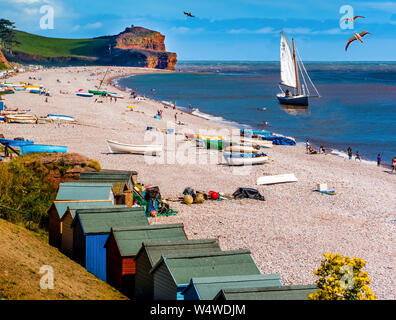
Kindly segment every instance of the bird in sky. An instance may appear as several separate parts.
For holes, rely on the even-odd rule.
[[[353,41],[358,40],[362,43],[364,43],[362,39],[365,35],[370,34],[372,34],[366,31],[362,31],[361,33],[355,33],[354,31],[354,34],[355,36],[349,39],[348,40],[346,44],[345,50],[346,52],[349,46]]]
[[[184,13],[186,16],[194,18],[196,16],[194,16],[190,13],[184,11]]]
[[[345,18],[340,21],[340,25],[341,24],[345,21],[350,21],[348,22],[354,23],[355,20],[359,18],[366,18],[363,16],[356,16],[352,18]]]

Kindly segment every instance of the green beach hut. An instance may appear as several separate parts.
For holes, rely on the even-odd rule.
[[[141,247],[135,258],[136,264],[135,289],[135,298],[139,300],[153,300],[154,290],[153,276],[150,272],[151,270],[161,258],[161,256],[169,254],[188,254],[200,252],[220,252],[221,250],[218,239],[204,239],[202,240],[189,240],[145,241],[141,244]]]
[[[266,287],[283,286],[279,274],[254,274],[252,275],[221,276],[219,277],[192,278],[188,286],[183,293],[184,297],[184,300],[213,300],[220,290],[232,288],[249,288]]]
[[[285,286],[269,287],[247,288],[234,288],[222,289],[216,296],[214,300],[218,301],[233,300],[307,300],[308,295],[318,290],[315,285],[302,285],[300,286]]]
[[[154,300],[184,300],[182,292],[186,289],[190,282],[191,278],[242,275],[261,274],[251,255],[250,251],[246,250],[236,250],[234,251],[228,251],[186,254],[166,255],[161,257],[160,261],[157,262],[150,272],[152,274],[154,282]]]

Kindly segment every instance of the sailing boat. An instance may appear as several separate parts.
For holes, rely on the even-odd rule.
[[[309,97],[320,97],[320,95],[309,76],[301,59],[297,51],[296,51],[294,39],[292,39],[292,49],[290,46],[284,33],[282,31],[280,49],[281,75],[281,80],[279,88],[283,91],[277,95],[279,102],[286,105],[308,106],[309,102]],[[311,95],[307,84],[306,77],[314,89],[317,95]],[[291,90],[287,89],[285,93],[280,85],[290,88],[293,92]],[[297,59],[297,54],[300,59]],[[302,80],[301,82],[300,76]]]

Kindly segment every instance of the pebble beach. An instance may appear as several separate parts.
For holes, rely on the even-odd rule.
[[[238,169],[227,166],[220,152],[213,150],[198,150],[201,157],[212,161],[179,161],[185,154],[197,152],[196,146],[183,139],[185,133],[196,133],[207,130],[214,133],[230,132],[236,128],[209,120],[169,107],[165,108],[163,103],[149,99],[138,101],[111,84],[113,79],[130,75],[171,71],[123,67],[111,67],[101,89],[122,94],[125,98],[114,102],[107,98],[101,98],[102,103],[95,102],[95,97],[87,98],[76,96],[78,90],[94,90],[107,71],[107,67],[70,67],[43,70],[19,74],[7,80],[16,83],[22,81],[42,85],[52,93],[47,102],[46,97],[21,91],[4,97],[8,108],[30,109],[38,117],[54,114],[73,116],[78,123],[62,124],[0,124],[0,133],[9,139],[20,137],[41,144],[68,146],[68,152],[79,153],[99,161],[103,169],[134,170],[138,172],[139,182],[146,185],[159,186],[163,198],[168,199],[171,208],[178,211],[176,216],[149,218],[152,224],[183,223],[188,239],[219,238],[222,250],[249,249],[261,273],[279,273],[284,285],[312,284],[316,279],[313,273],[320,265],[324,253],[337,253],[366,260],[365,269],[372,281],[370,287],[378,299],[396,299],[396,173],[391,174],[391,169],[327,154],[308,155],[304,146],[275,146],[264,151],[269,157],[267,164]],[[148,162],[146,157],[141,155],[109,153],[106,140],[112,140],[132,144],[148,144],[146,128],[150,127],[161,129],[173,128],[177,135],[164,135],[165,139],[174,139],[172,145],[166,146],[170,156],[163,161],[156,159]],[[214,191],[232,194],[240,187],[255,188],[265,197],[265,202],[251,199],[211,201],[189,206],[176,200],[186,187],[207,192]],[[294,173],[299,182],[264,186],[258,186],[256,182],[260,176]],[[316,192],[318,184],[327,184],[329,189],[336,191],[336,196],[324,195]],[[163,120],[154,119],[158,109],[163,111]],[[175,112],[178,119],[183,125],[175,124]]]

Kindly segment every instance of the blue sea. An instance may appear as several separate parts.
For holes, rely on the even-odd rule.
[[[323,146],[334,153],[345,156],[345,150],[350,146],[355,154],[358,150],[364,159],[375,160],[378,153],[382,154],[383,161],[389,164],[396,153],[396,62],[304,62],[308,72],[322,98],[311,98],[309,108],[286,107],[279,104],[275,94],[279,93],[280,70],[279,62],[200,61],[182,61],[176,65],[177,73],[138,75],[117,80],[119,87],[134,89],[140,94],[161,101],[175,101],[178,107],[188,110],[189,103],[194,109],[194,113],[214,120],[229,123],[237,127],[262,128],[261,123],[268,122],[267,130],[295,137],[298,142],[303,143],[308,137],[314,146]]]

